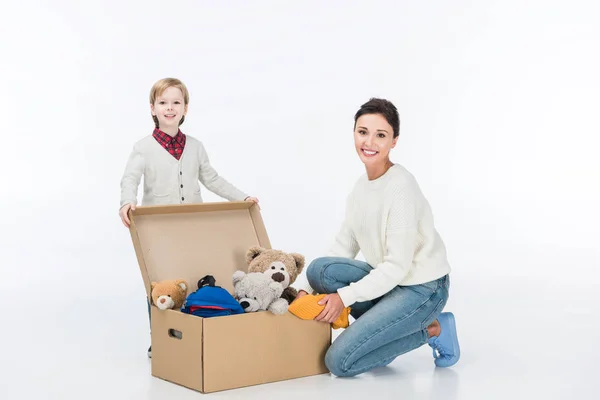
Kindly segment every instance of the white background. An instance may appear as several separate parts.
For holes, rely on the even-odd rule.
[[[216,169],[228,180],[261,200],[263,214],[273,247],[303,253],[309,261],[326,250],[341,222],[345,197],[363,168],[353,149],[353,114],[372,95],[392,100],[401,112],[401,136],[391,158],[413,172],[430,202],[453,268],[451,301],[466,338],[480,338],[494,309],[513,325],[503,327],[521,345],[540,336],[537,324],[543,324],[548,347],[558,346],[552,335],[557,313],[574,321],[571,333],[561,336],[560,345],[585,340],[581,330],[600,309],[593,294],[600,276],[600,162],[598,158],[600,72],[600,8],[594,1],[464,1],[442,2],[375,1],[301,2],[104,1],[3,1],[0,22],[2,146],[1,187],[0,287],[11,299],[2,301],[2,308],[43,314],[57,338],[74,331],[67,310],[93,310],[95,323],[107,331],[118,314],[137,342],[131,356],[141,358],[148,343],[143,286],[129,236],[118,217],[119,181],[133,143],[153,130],[147,99],[151,85],[162,76],[182,78],[192,95],[183,131],[203,141]],[[30,336],[33,343],[21,349],[14,375],[23,375],[28,368],[23,360],[51,347],[42,337]],[[504,333],[493,343],[480,343],[483,351],[507,353]],[[13,323],[40,333],[34,319],[13,312]],[[89,341],[77,347],[86,354],[97,351],[100,341]],[[205,190],[206,201],[222,200]],[[599,359],[595,347],[585,357]],[[543,311],[548,320],[532,320]],[[110,346],[124,346],[116,336]]]

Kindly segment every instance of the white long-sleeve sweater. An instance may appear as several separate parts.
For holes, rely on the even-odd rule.
[[[384,175],[374,180],[369,180],[365,174],[359,178],[347,199],[345,220],[327,255],[354,259],[360,250],[366,261],[373,269],[362,279],[338,290],[340,296],[345,306],[350,306],[355,303],[375,299],[385,294],[398,285],[408,286],[429,282],[450,273],[445,246],[434,226],[434,220],[430,206],[413,175],[400,165],[395,164]],[[312,293],[313,291],[303,273],[295,287]]]
[[[203,203],[200,182],[210,191],[227,200],[234,201],[240,201],[246,198],[247,194],[238,189],[218,174],[211,164],[203,143],[194,137],[186,135],[186,144],[180,159],[176,159],[157,142],[151,134],[134,143],[133,149],[128,159],[121,181],[121,192],[120,207],[127,203],[137,204],[137,194],[141,178],[144,177],[142,205],[162,205],[192,203]]]

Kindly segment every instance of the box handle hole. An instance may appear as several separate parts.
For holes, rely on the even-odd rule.
[[[175,338],[181,340],[182,338],[182,332],[174,329],[169,329],[168,332],[169,336],[173,338]]]

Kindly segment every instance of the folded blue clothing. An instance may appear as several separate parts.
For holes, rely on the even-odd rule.
[[[244,310],[236,299],[225,289],[216,285],[216,282],[213,276],[208,275],[198,281],[198,289],[194,292],[188,295],[181,309],[182,312],[189,314],[206,318],[211,317],[231,315],[244,313]]]

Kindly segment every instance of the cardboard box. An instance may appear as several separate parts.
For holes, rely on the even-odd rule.
[[[152,376],[205,393],[314,375],[328,372],[324,362],[324,356],[331,342],[331,330],[328,324],[300,319],[289,313],[279,316],[266,312],[260,312],[208,318],[203,318],[173,310],[162,311],[153,305],[151,311]],[[186,279],[190,286],[188,294],[196,290],[198,280],[207,275],[214,275],[217,284],[233,294],[232,275],[237,270],[248,270],[244,255],[249,247],[255,245],[272,248],[258,206],[248,202],[224,202],[183,205],[138,207],[131,214],[130,232],[148,297],[151,282],[172,279]]]

